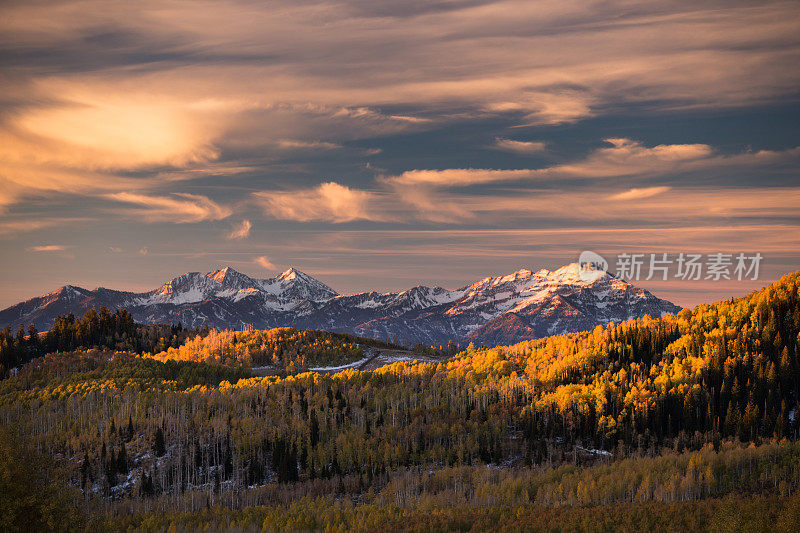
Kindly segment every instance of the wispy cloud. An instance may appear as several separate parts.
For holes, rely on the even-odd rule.
[[[129,216],[136,217],[148,222],[194,223],[206,220],[218,220],[226,218],[232,213],[232,209],[218,204],[205,196],[183,193],[174,193],[169,196],[154,196],[125,192],[106,195],[108,199],[123,203],[141,205],[142,209],[125,209],[119,211]]]
[[[313,188],[290,191],[254,192],[254,197],[268,216],[280,219],[302,221],[327,221],[337,223],[347,222],[355,220],[377,220],[382,218],[381,214],[375,212],[375,194],[364,190],[358,190],[333,182],[325,182]]]
[[[712,148],[706,144],[662,145],[648,147],[637,141],[620,138],[604,139],[609,146],[595,150],[583,159],[535,169],[491,169],[465,168],[430,170],[410,170],[397,175],[381,178],[384,182],[395,185],[415,185],[441,187],[456,187],[497,182],[506,182],[520,180],[538,180],[572,178],[605,178],[644,175],[656,175],[693,169],[699,166],[717,166],[727,163],[742,163],[749,159],[755,160],[760,154],[745,154],[735,159],[731,157],[715,156]]]
[[[535,204],[543,213],[584,202],[590,205],[599,205],[596,200],[589,201],[581,190],[540,192],[530,195],[518,192],[510,197],[494,194],[490,198],[448,194],[444,192],[469,186],[513,183],[537,186],[558,184],[561,180],[585,180],[590,183],[602,183],[610,180],[675,179],[680,176],[700,172],[705,176],[733,169],[756,168],[800,160],[800,148],[778,151],[745,152],[725,155],[716,153],[711,146],[703,144],[679,144],[647,146],[637,141],[621,138],[605,139],[608,146],[597,149],[580,159],[535,169],[458,169],[410,170],[400,174],[380,177],[379,182],[388,188],[401,202],[414,208],[427,220],[439,222],[452,222],[474,218],[476,211],[502,211],[518,205],[514,210],[531,210]],[[611,200],[629,200],[649,198],[670,190],[670,186],[638,187],[610,196]],[[552,204],[541,205],[540,199],[545,198]],[[695,203],[689,199],[686,203],[691,206]],[[590,194],[598,195],[596,189]]]
[[[246,238],[250,235],[252,224],[250,220],[244,219],[240,224],[234,224],[232,230],[228,235],[228,239],[235,240],[241,240]]]
[[[607,145],[573,161],[533,169],[494,169],[464,168],[409,170],[399,174],[378,176],[375,190],[354,189],[334,182],[326,182],[312,188],[286,191],[259,191],[253,196],[268,215],[275,218],[305,222],[325,221],[338,223],[359,220],[399,222],[419,218],[432,222],[449,223],[475,219],[478,214],[505,212],[509,215],[525,216],[535,213],[539,216],[552,216],[605,217],[600,207],[609,202],[644,200],[671,192],[670,201],[680,195],[686,195],[686,200],[675,200],[678,211],[697,208],[696,198],[705,198],[706,190],[662,185],[635,187],[609,195],[606,191],[621,179],[633,182],[660,179],[678,180],[682,176],[719,174],[732,168],[741,169],[787,163],[800,158],[800,149],[719,154],[707,144],[675,144],[648,146],[630,139],[612,138],[604,140]],[[731,200],[741,197],[750,190],[763,197],[767,205],[775,205],[770,189],[719,189],[719,201],[703,205],[704,212],[720,213]],[[471,186],[502,186],[506,189],[513,183],[517,189],[511,195],[501,192],[488,195],[484,192],[466,194],[458,190]],[[565,190],[559,184],[566,180],[578,180],[586,184]],[[644,221],[651,215],[645,211],[639,214]],[[794,202],[793,188],[786,201]],[[633,210],[624,214],[633,217]]]
[[[60,252],[65,251],[70,247],[65,245],[38,245],[36,246],[32,246],[28,248],[29,251],[36,252]]]
[[[413,10],[415,16],[391,8],[380,16],[365,16],[362,3],[300,5],[278,1],[280,8],[244,9],[237,5],[176,6],[163,10],[144,9],[136,3],[104,11],[102,2],[90,0],[76,5],[9,3],[2,8],[0,45],[9,67],[0,130],[0,171],[5,182],[0,204],[22,201],[30,191],[117,192],[149,187],[147,179],[129,180],[127,172],[210,167],[227,147],[261,154],[272,146],[292,150],[333,150],[345,140],[374,137],[411,128],[432,128],[447,122],[491,116],[508,117],[522,124],[553,124],[577,121],[632,106],[658,112],[679,109],[713,109],[775,102],[796,92],[800,75],[794,67],[799,56],[800,8],[793,2],[763,2],[757,9],[743,3],[705,8],[680,3],[622,8],[614,2],[567,6],[556,0],[531,3],[518,0],[447,5],[447,9]],[[521,153],[539,152],[542,143],[498,138],[496,148]],[[228,22],[224,25],[208,25],[208,17]],[[442,68],[443,58],[459,58]]]
[[[254,261],[257,265],[265,269],[270,270],[275,270],[276,268],[274,264],[265,256],[258,256]]]
[[[648,198],[667,191],[670,190],[670,187],[664,186],[655,186],[657,187],[637,188],[632,188],[626,191],[609,196],[609,199],[614,200],[632,200]]]
[[[333,142],[317,141],[309,141],[285,139],[278,140],[278,144],[282,149],[317,150],[333,150],[342,148],[342,145]]]
[[[59,226],[66,226],[88,221],[92,219],[81,217],[58,217],[46,218],[42,216],[38,216],[34,219],[20,219],[0,221],[0,235],[15,235],[27,232],[32,232],[37,230]]]
[[[521,141],[497,137],[492,147],[496,149],[514,153],[526,154],[539,153],[546,150],[546,142],[530,141]]]

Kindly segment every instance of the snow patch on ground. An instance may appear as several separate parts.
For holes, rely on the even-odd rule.
[[[613,455],[612,453],[604,450],[584,448],[580,446],[576,446],[577,449],[594,455],[598,455],[607,456],[609,457]]]
[[[343,370],[350,368],[359,366],[369,360],[371,356],[367,356],[357,361],[343,365],[338,366],[324,367],[317,367],[309,368],[308,371],[319,372],[327,372]]]

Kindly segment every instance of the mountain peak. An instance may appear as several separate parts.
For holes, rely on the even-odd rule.
[[[299,277],[302,278],[309,278],[309,276],[293,267],[290,267],[279,275],[277,279],[284,280],[292,280]]]
[[[607,279],[612,277],[607,271],[599,270],[589,267],[582,267],[577,261],[563,266],[553,271],[545,270],[540,271],[539,273],[559,283],[569,283],[590,284],[602,279]]]
[[[325,284],[303,272],[291,266],[274,279],[289,291],[287,294],[297,298],[315,301],[322,301],[336,296],[338,293]]]
[[[249,279],[249,277],[237,271],[229,266],[212,271],[206,274],[206,276],[222,284],[227,280],[236,279],[241,279],[245,278]]]
[[[227,266],[221,269],[217,269],[206,274],[209,277],[221,283],[227,277],[230,272],[239,273]]]

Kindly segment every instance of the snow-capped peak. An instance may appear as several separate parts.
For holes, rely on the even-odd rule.
[[[540,273],[545,273],[546,277],[558,283],[583,284],[590,284],[603,279],[607,279],[613,277],[605,271],[591,268],[582,268],[579,263],[575,262],[563,266],[554,271],[540,271]]]
[[[213,279],[219,283],[223,283],[223,282],[230,272],[235,272],[233,273],[240,274],[234,270],[230,267],[223,267],[225,268],[215,270],[206,274],[209,277]]]
[[[321,301],[329,299],[337,295],[338,293],[325,284],[306,274],[292,267],[291,267],[272,280],[265,280],[269,285],[278,284],[284,297],[296,300],[302,300]]]
[[[283,281],[287,281],[295,279],[299,277],[304,278],[308,278],[310,277],[300,271],[295,269],[294,267],[290,267],[290,268],[281,273],[278,277],[276,278]]]
[[[208,278],[212,279],[227,289],[241,290],[258,287],[258,283],[253,279],[248,276],[237,271],[230,267],[223,267],[225,268],[215,270],[206,274]]]

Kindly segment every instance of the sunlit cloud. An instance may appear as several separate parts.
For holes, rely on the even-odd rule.
[[[278,141],[278,145],[283,149],[316,150],[333,150],[343,148],[340,144],[330,142],[318,141],[311,141],[295,140],[283,139]]]
[[[634,200],[648,198],[664,192],[668,191],[671,187],[661,186],[656,187],[636,188],[632,188],[627,191],[609,196],[609,199],[614,200]]]
[[[66,226],[88,221],[90,219],[82,217],[53,217],[49,218],[41,217],[37,217],[34,219],[25,219],[0,221],[0,235],[16,235],[22,233],[31,232],[47,228],[51,228],[59,226]]]
[[[276,270],[275,265],[265,256],[258,256],[254,261],[254,263],[263,268],[269,270]]]
[[[581,160],[535,169],[477,169],[473,168],[428,170],[410,170],[395,176],[384,177],[383,181],[392,184],[454,187],[488,183],[535,179],[539,180],[563,178],[604,178],[639,175],[649,175],[693,169],[699,165],[710,166],[723,164],[729,159],[738,163],[744,162],[747,157],[735,159],[715,156],[711,147],[703,144],[683,145],[659,145],[649,148],[635,140],[614,138],[604,140],[612,146],[597,149]],[[748,154],[751,159],[757,158],[759,154]]]
[[[124,192],[106,195],[108,199],[122,203],[135,204],[143,207],[136,209],[122,209],[118,211],[124,215],[139,218],[147,222],[193,223],[208,220],[219,220],[228,217],[232,212],[231,208],[220,205],[204,196],[185,193],[174,193],[169,196],[154,196]]]
[[[244,219],[240,224],[234,224],[232,231],[228,235],[228,239],[235,240],[241,240],[246,238],[250,235],[252,224],[250,220]]]
[[[126,169],[154,165],[183,166],[216,158],[217,152],[209,145],[208,124],[202,124],[201,113],[193,112],[181,103],[168,101],[164,97],[144,99],[128,94],[123,98],[109,98],[91,91],[58,106],[30,110],[21,114],[13,124],[22,137],[35,141],[26,146],[47,148],[37,153],[24,155],[44,164],[61,164],[68,167],[96,169]],[[61,93],[62,89],[57,86],[52,89]],[[6,149],[21,149],[20,145]]]
[[[325,182],[311,189],[288,191],[256,192],[254,197],[264,210],[267,215],[280,219],[302,221],[327,221],[337,223],[347,222],[360,219],[367,220],[378,220],[383,217],[374,211],[375,194],[366,191],[353,189],[334,182]]]
[[[762,189],[748,188],[711,190],[696,187],[688,189],[664,185],[636,187],[610,195],[597,185],[613,179],[674,179],[685,174],[721,172],[734,167],[739,169],[793,161],[800,156],[798,148],[775,153],[766,151],[721,155],[705,144],[683,144],[647,146],[629,139],[606,139],[607,146],[595,150],[580,160],[534,169],[459,169],[409,170],[397,175],[382,175],[377,178],[377,191],[358,190],[331,181],[310,189],[254,193],[254,197],[268,215],[284,220],[345,222],[356,220],[385,221],[405,221],[415,216],[431,222],[446,223],[473,220],[480,214],[484,222],[496,222],[493,214],[502,213],[506,216],[531,217],[606,218],[639,216],[643,222],[653,217],[653,197],[664,197],[657,206],[666,213],[718,216],[736,209],[751,213],[766,213],[772,208],[777,213],[800,204],[795,189]],[[466,194],[455,190],[474,185],[504,185],[514,183],[518,189],[511,194]],[[567,180],[586,180],[587,185],[581,188],[536,190],[543,185]],[[638,201],[642,209],[628,208],[622,213],[614,210],[609,202]],[[761,198],[754,206],[744,205],[740,199]]]
[[[546,143],[542,142],[520,141],[497,137],[493,146],[493,147],[497,149],[509,152],[523,154],[538,153],[546,150]]]
[[[166,168],[190,168],[210,164],[219,154],[212,142],[225,123],[217,112],[211,113],[195,108],[191,104],[163,95],[155,96],[139,91],[120,94],[101,86],[97,87],[88,82],[58,81],[51,78],[34,84],[32,94],[48,103],[42,106],[26,106],[0,119],[0,179],[4,184],[5,193],[0,195],[0,205],[20,202],[34,195],[61,193],[90,196],[125,190],[130,191],[144,190],[158,185],[160,180],[156,174]]]
[[[521,204],[515,211],[536,209],[540,212],[552,212],[554,208],[566,213],[576,208],[586,212],[588,206],[599,206],[600,202],[585,197],[587,193],[576,191],[538,192],[530,196],[518,193],[511,197],[499,195],[471,197],[444,193],[449,190],[475,185],[512,183],[536,185],[557,183],[561,180],[587,180],[591,182],[622,178],[633,179],[673,178],[688,173],[717,173],[733,168],[737,169],[792,162],[800,158],[800,150],[746,152],[729,155],[717,154],[710,146],[703,144],[685,144],[646,146],[636,140],[613,138],[605,141],[609,146],[596,149],[580,160],[534,169],[460,169],[410,170],[397,175],[380,177],[379,182],[386,186],[403,202],[413,207],[427,220],[442,222],[453,222],[474,218],[477,211],[508,211],[512,205]],[[643,199],[670,191],[669,185],[648,187],[634,187],[627,191],[610,196],[611,201]],[[603,217],[602,212],[595,209],[594,214]],[[690,198],[687,205],[694,205]]]
[[[689,9],[682,3],[625,10],[614,4],[566,5],[555,0],[535,3],[510,0],[420,12],[412,18],[399,10],[380,17],[364,16],[362,4],[299,4],[287,2],[270,9],[243,9],[237,4],[204,3],[143,10],[139,4],[117,5],[113,11],[91,1],[72,6],[11,4],[4,6],[0,24],[9,64],[18,66],[30,52],[52,52],[36,65],[14,71],[8,94],[26,101],[5,125],[40,148],[38,157],[63,163],[117,168],[153,164],[185,165],[218,157],[222,144],[250,142],[264,146],[280,141],[331,148],[345,139],[407,127],[427,127],[481,113],[517,116],[520,124],[559,124],[596,116],[628,104],[652,109],[713,108],[758,104],[795,93],[800,76],[793,67],[798,57],[798,7],[791,3],[765,2],[756,9],[745,5]],[[110,46],[89,37],[100,29],[118,40]],[[387,106],[401,107],[403,111],[381,112]],[[227,24],[208,24],[208,16]],[[318,141],[323,127],[326,141]]]
[[[28,248],[29,251],[36,252],[58,252],[65,251],[70,247],[65,245],[39,245],[33,246]]]

